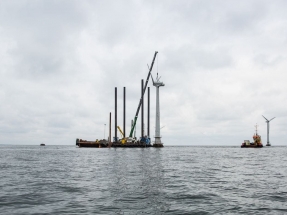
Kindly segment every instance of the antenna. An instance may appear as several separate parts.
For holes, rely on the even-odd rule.
[[[257,122],[255,126],[256,130],[256,136],[257,134],[257,126],[258,128]]]

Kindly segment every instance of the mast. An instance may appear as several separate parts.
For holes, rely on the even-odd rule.
[[[123,90],[123,135],[125,139],[126,135],[125,137],[126,126],[126,87],[124,87]]]
[[[110,111],[109,120],[109,143],[111,143],[112,142],[111,137],[111,113]]]
[[[114,142],[117,142],[117,87],[115,87],[115,137]]]
[[[147,136],[149,139],[150,135],[150,87],[148,87],[148,100],[147,103],[148,101],[147,107],[148,105],[147,118]]]
[[[143,85],[144,81],[142,78],[141,83],[141,95],[142,99],[141,110],[141,137],[144,137],[144,104],[143,89]]]

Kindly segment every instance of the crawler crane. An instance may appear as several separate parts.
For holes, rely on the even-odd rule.
[[[118,129],[122,136],[122,140],[121,138],[120,141],[123,145],[124,144],[128,141],[127,140],[124,136],[124,135],[120,127],[121,126],[117,126]]]

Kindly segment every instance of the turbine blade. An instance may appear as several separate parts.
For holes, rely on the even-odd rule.
[[[153,84],[154,84],[154,80],[152,74],[151,75],[151,76]]]
[[[266,118],[262,115],[266,120],[267,121],[268,121],[267,118]]]
[[[273,118],[269,120],[269,122],[275,118],[274,116]]]

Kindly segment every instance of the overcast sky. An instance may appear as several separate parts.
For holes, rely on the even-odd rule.
[[[268,118],[276,117],[270,124],[270,141],[272,145],[286,145],[287,135],[287,73],[287,1],[281,0],[263,1],[242,0],[238,1],[224,0],[148,1],[134,0],[130,1],[46,0],[0,0],[0,136],[1,144],[33,144],[38,145],[43,142],[49,145],[74,145],[76,138],[91,140],[107,138],[108,134],[109,115],[111,111],[114,126],[114,88],[118,88],[118,124],[122,126],[123,87],[126,87],[127,108],[126,121],[128,133],[140,99],[141,79],[146,79],[148,72],[147,64],[151,64],[155,51],[159,51],[151,74],[158,73],[165,85],[160,90],[161,128],[162,142],[166,145],[231,145],[238,146],[246,139],[251,140],[255,131],[254,124],[259,124],[258,130],[265,146],[267,139],[267,126],[262,115]],[[151,90],[151,137],[155,132],[155,87],[149,82]],[[140,133],[140,119],[137,125],[137,137]],[[114,127],[112,133],[114,137]]]

